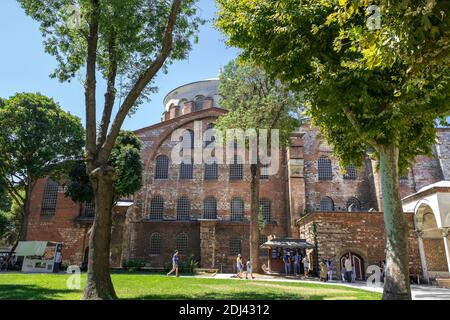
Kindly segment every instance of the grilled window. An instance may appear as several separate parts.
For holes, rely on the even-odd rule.
[[[190,201],[189,199],[185,197],[178,198],[176,210],[177,216],[177,220],[183,220],[183,221],[191,219],[190,218]]]
[[[234,197],[231,201],[231,220],[234,221],[242,221],[244,218],[244,203],[242,199],[238,197]]]
[[[357,176],[356,170],[353,164],[351,164],[346,167],[346,173],[344,175],[344,179],[350,180],[354,180],[358,177]]]
[[[267,199],[260,199],[259,203],[260,209],[260,213],[263,215],[265,222],[271,222],[272,220],[272,214],[271,205],[271,201]]]
[[[151,199],[150,206],[149,219],[154,220],[162,220],[163,218],[164,204],[164,199],[160,196],[156,196]]]
[[[269,179],[269,167],[270,167],[267,163],[266,165],[262,165],[261,168],[260,178],[261,180],[265,180]]]
[[[348,211],[354,212],[361,211],[361,206],[360,201],[356,198],[350,198],[347,202],[346,206]]]
[[[231,238],[229,241],[229,254],[233,256],[236,256],[241,253],[241,240],[238,238]]]
[[[318,168],[319,180],[332,180],[332,170],[331,161],[329,158],[325,157],[321,157],[318,161]]]
[[[156,159],[155,178],[156,179],[168,179],[169,160],[167,156],[165,155],[159,155]]]
[[[213,197],[208,197],[204,200],[203,205],[203,218],[206,219],[217,219],[217,202],[215,198]]]
[[[242,180],[243,178],[243,167],[242,160],[241,162],[235,154],[234,159],[234,160],[232,164],[230,164],[229,170],[229,179],[232,180]]]
[[[268,237],[264,235],[260,235],[259,240],[259,246],[260,246],[266,242],[268,241]],[[262,249],[261,247],[259,252],[260,256],[267,256],[268,252],[267,249]]]
[[[186,254],[188,249],[188,237],[186,233],[182,232],[183,233],[179,233],[176,237],[176,248],[179,252],[181,254]]]
[[[57,201],[58,189],[58,183],[55,182],[51,180],[48,180],[44,191],[44,195],[43,198],[41,215],[46,216],[52,216],[55,214]]]
[[[332,199],[328,197],[325,197],[321,199],[320,204],[320,211],[334,211],[334,203]]]
[[[192,159],[188,159],[187,161],[183,160],[181,163],[180,168],[180,179],[185,180],[189,179],[193,179],[193,161]]]
[[[205,180],[214,180],[218,179],[218,165],[214,159],[208,158],[208,159],[205,164],[204,169],[204,176]]]
[[[154,233],[153,232],[150,238],[150,254],[154,255],[158,255],[161,253],[162,241],[161,234],[157,232]]]
[[[90,202],[87,202],[83,204],[82,209],[82,215],[83,217],[92,218],[95,216],[95,207],[94,203]]]
[[[195,140],[194,139],[194,131],[190,129],[187,129],[183,134],[182,138],[181,136],[182,145],[183,149],[194,149]]]

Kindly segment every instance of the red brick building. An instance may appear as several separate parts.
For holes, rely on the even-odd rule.
[[[160,123],[135,131],[142,141],[143,183],[141,190],[134,195],[132,203],[121,203],[114,213],[115,218],[111,259],[116,267],[124,260],[143,260],[148,267],[159,268],[169,261],[175,247],[186,257],[192,255],[204,268],[220,268],[224,271],[232,271],[236,254],[241,252],[244,257],[249,255],[250,174],[249,165],[231,164],[187,163],[179,164],[172,162],[173,150],[180,141],[171,139],[176,129],[188,129],[195,137],[193,145],[204,144],[198,135],[213,127],[215,120],[226,111],[220,108],[217,90],[218,79],[191,83],[175,89],[167,95],[164,101],[165,109]],[[315,260],[327,257],[339,261],[345,253],[352,252],[359,261],[363,279],[366,267],[384,259],[384,229],[381,208],[381,195],[378,174],[374,171],[375,163],[367,157],[362,168],[348,167],[345,175],[332,155],[332,149],[325,143],[317,129],[305,125],[292,134],[292,145],[286,150],[281,150],[279,157],[280,166],[276,174],[265,176],[261,182],[260,203],[266,222],[260,241],[265,242],[268,236],[302,238],[317,245],[314,255]],[[86,256],[89,230],[92,222],[92,209],[74,203],[64,197],[61,188],[43,179],[36,187],[32,200],[33,211],[28,228],[28,239],[34,240],[60,241],[64,243],[64,258],[72,263],[82,263]],[[450,129],[439,129],[440,140],[435,149],[435,158],[419,157],[407,176],[401,179],[401,192],[404,197],[415,193],[425,186],[443,180],[450,180]],[[420,274],[421,267],[415,232],[415,220],[412,214],[406,213],[411,231],[410,237],[411,271]],[[50,215],[45,208],[49,203],[52,210]],[[265,262],[265,252],[261,251],[261,260]]]

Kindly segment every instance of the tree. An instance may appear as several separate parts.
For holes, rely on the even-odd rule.
[[[449,42],[448,1],[378,1],[382,25],[380,29],[367,28],[366,22],[373,17],[365,14],[369,1],[348,1],[282,0],[275,2],[266,0],[246,1],[218,0],[219,8],[217,25],[227,34],[229,44],[242,48],[242,56],[263,67],[266,72],[288,84],[291,89],[304,93],[313,123],[320,128],[328,142],[333,145],[335,154],[344,166],[350,163],[359,164],[368,151],[379,160],[386,238],[386,260],[387,270],[383,299],[411,299],[409,275],[407,241],[408,229],[403,212],[399,192],[399,174],[404,173],[417,155],[430,154],[432,146],[436,140],[435,119],[442,119],[450,112],[449,97]]]
[[[84,130],[81,124],[80,119],[63,111],[60,106],[51,99],[40,94],[20,93],[4,101],[4,105],[0,109],[0,125],[2,129],[0,133],[0,186],[21,211],[19,236],[19,240],[26,240],[28,220],[30,213],[30,197],[38,179],[63,172],[67,169],[70,162],[80,157],[82,152]],[[13,208],[11,212],[17,212]]]
[[[78,72],[85,71],[86,143],[86,167],[94,191],[95,207],[95,218],[90,243],[88,274],[83,299],[113,299],[117,298],[110,276],[109,253],[112,221],[113,185],[116,178],[115,168],[108,164],[114,145],[125,118],[137,108],[156,88],[151,86],[158,72],[162,69],[166,72],[168,64],[175,60],[185,58],[191,48],[191,39],[195,36],[202,21],[196,17],[196,0],[157,0],[151,1],[143,0],[18,0],[28,15],[40,22],[42,32],[45,37],[45,50],[56,58],[58,66],[53,75],[61,81],[71,80]],[[99,110],[96,98],[97,88],[97,75],[101,75],[106,83],[103,107]],[[113,111],[117,96],[123,97],[114,116]],[[98,110],[102,115],[98,128],[96,116]]]
[[[284,86],[267,76],[263,70],[248,64],[240,64],[236,61],[231,61],[224,69],[220,76],[220,81],[218,90],[221,97],[221,106],[229,111],[220,117],[216,123],[217,128],[221,131],[223,137],[227,129],[255,130],[257,142],[265,138],[258,133],[259,128],[268,130],[267,143],[270,148],[270,138],[272,129],[279,130],[280,146],[287,145],[290,140],[290,135],[299,123],[292,117],[298,109],[296,97]],[[260,211],[259,198],[261,165],[262,161],[260,152],[269,151],[260,149],[260,142],[255,147],[256,159],[250,164],[251,174],[250,192],[251,196],[250,235],[250,256],[252,265],[255,270],[259,270],[259,259]],[[272,162],[278,160],[272,155]],[[252,142],[250,137],[247,146]]]
[[[140,189],[142,181],[142,166],[140,154],[141,143],[139,139],[133,132],[127,131],[121,131],[116,141],[114,148],[110,157],[109,165],[117,169],[117,178],[114,182],[114,193],[113,197],[114,201],[120,200],[121,197],[127,196],[132,194]],[[68,172],[68,181],[65,195],[69,197],[74,201],[80,203],[92,203],[94,199],[94,193],[90,182],[89,177],[86,173],[86,164],[84,160],[75,162]]]

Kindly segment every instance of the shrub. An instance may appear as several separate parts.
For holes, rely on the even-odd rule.
[[[144,267],[145,266],[145,262],[143,260],[135,259],[128,259],[130,260],[125,260],[122,262],[122,266],[124,269],[128,269],[130,271],[137,271]]]

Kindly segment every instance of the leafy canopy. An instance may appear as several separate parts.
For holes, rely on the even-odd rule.
[[[221,97],[220,105],[229,112],[219,118],[216,124],[219,130],[233,129],[237,128],[245,130],[250,129],[268,129],[266,130],[278,129],[280,136],[280,145],[288,145],[291,133],[298,125],[298,98],[279,82],[269,78],[262,69],[247,63],[240,63],[234,59],[225,66],[220,76],[220,81],[218,90]]]
[[[368,150],[380,151],[384,146],[392,144],[400,148],[400,168],[404,170],[417,154],[430,154],[432,145],[436,138],[435,121],[449,115],[450,107],[448,26],[448,12],[443,8],[449,5],[444,1],[415,2],[411,1],[378,1],[381,10],[382,28],[376,31],[368,30],[366,26],[368,1],[288,0],[273,1],[267,0],[217,0],[219,7],[217,25],[227,36],[229,45],[241,48],[243,58],[263,67],[266,72],[288,84],[291,89],[304,93],[313,123],[321,129],[327,140],[333,144],[335,153],[344,165],[351,163],[360,164],[363,156]]]
[[[0,133],[0,166],[2,185],[7,188],[25,188],[32,185],[38,179],[64,170],[70,161],[80,158],[84,141],[84,131],[79,118],[63,111],[60,106],[51,99],[37,93],[19,93],[5,101],[5,105],[0,110],[0,125],[2,129]]]
[[[118,200],[122,197],[132,194],[140,189],[142,181],[142,167],[140,153],[141,143],[139,139],[133,132],[127,131],[121,131],[117,139],[108,163],[116,169],[117,178],[114,184],[114,198]],[[86,173],[86,166],[85,161],[76,161],[69,171],[67,188],[65,194],[76,202],[83,203],[89,203],[93,201],[93,192],[89,177]]]
[[[97,67],[106,80],[111,73],[111,68],[116,69],[121,81],[120,94],[124,96],[133,86],[155,60],[162,47],[165,29],[171,8],[171,1],[158,0],[23,0],[18,0],[28,15],[39,22],[41,31],[44,37],[45,51],[56,58],[58,66],[51,76],[57,78],[61,81],[67,81],[75,77],[79,71],[84,69],[88,53],[89,22],[92,15],[96,15],[98,23],[98,34]],[[175,60],[184,59],[190,50],[192,37],[196,37],[197,31],[203,20],[197,17],[196,0],[183,0],[173,33],[172,51],[169,59],[164,63],[164,69]],[[150,86],[144,91],[143,98],[157,89]],[[139,99],[137,104],[143,100]]]

